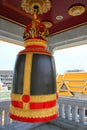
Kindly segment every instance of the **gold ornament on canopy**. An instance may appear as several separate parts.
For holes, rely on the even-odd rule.
[[[69,15],[74,16],[78,16],[83,14],[86,10],[84,6],[82,5],[75,5],[71,7],[68,11]]]
[[[49,11],[51,7],[51,3],[50,0],[22,0],[21,7],[24,8],[22,9],[26,11],[25,12],[32,14],[34,14],[34,7],[37,6],[38,6],[39,12],[38,10],[38,14],[42,14],[48,12]]]

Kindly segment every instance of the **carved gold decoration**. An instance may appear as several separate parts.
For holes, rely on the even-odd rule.
[[[38,14],[42,14],[48,12],[46,11],[50,10],[51,6],[51,4],[50,0],[22,0],[21,7],[24,8],[22,9],[26,11],[25,12],[32,14],[34,14],[36,7],[38,7]]]
[[[41,21],[37,19],[37,15],[35,14],[34,13],[34,18],[31,24],[27,25],[25,31],[24,32],[24,36],[23,37],[24,41],[28,39],[34,38],[45,39],[43,40],[48,40],[48,37],[49,33],[45,25],[41,22],[39,22]]]
[[[57,106],[50,108],[44,109],[40,109],[38,113],[38,110],[27,110],[27,111],[23,109],[13,107],[12,105],[10,108],[10,113],[19,117],[24,117],[29,118],[33,117],[31,118],[45,117],[47,117],[55,114],[58,113],[58,110]]]
[[[54,25],[50,22],[48,21],[43,21],[42,23],[47,27],[45,28],[50,28]]]
[[[29,13],[33,14],[34,17],[33,18],[32,23],[28,24],[25,29],[23,37],[24,41],[30,39],[35,39],[33,38],[37,39],[35,38],[41,39],[48,40],[48,37],[49,33],[45,25],[45,24],[42,23],[38,18],[37,14],[47,12],[49,8],[48,8],[47,4],[48,6],[50,2],[50,0],[22,0],[22,4],[21,5],[24,10]]]
[[[78,6],[74,6],[70,8],[68,12],[70,14],[68,15],[74,16],[78,16],[84,13],[85,11],[85,7],[80,5],[76,5]]]

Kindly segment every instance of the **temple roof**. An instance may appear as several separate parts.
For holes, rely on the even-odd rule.
[[[59,93],[60,96],[73,96],[72,93],[80,93],[87,94],[87,72],[68,72],[70,73],[66,73],[63,75],[58,75],[56,79],[57,81],[57,89]]]

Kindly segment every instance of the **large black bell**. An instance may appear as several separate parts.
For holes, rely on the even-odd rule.
[[[57,118],[58,114],[57,101],[56,82],[56,75],[54,59],[51,53],[52,52],[47,51],[46,48],[47,47],[46,43],[45,34],[47,33],[46,30],[45,26],[41,22],[35,21],[33,21],[33,23],[27,26],[24,34],[24,38],[25,42],[24,41],[25,49],[18,54],[16,63],[14,71],[13,83],[13,87],[11,95],[11,103],[10,110],[9,114],[12,119],[25,122],[44,122],[52,120],[56,118]],[[32,31],[34,35],[31,38],[31,33]],[[35,24],[35,28],[33,28],[33,24]],[[37,31],[36,32],[36,33],[33,32]]]

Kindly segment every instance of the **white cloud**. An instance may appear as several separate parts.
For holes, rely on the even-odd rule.
[[[20,50],[23,50],[23,47],[18,45],[5,42],[1,41],[0,42],[0,70],[13,70],[14,68],[14,66],[16,58],[17,55]]]
[[[87,57],[87,45],[82,45],[78,46],[65,49],[55,51],[54,55],[56,66],[57,73],[63,73],[68,70],[80,69],[83,70],[87,71],[87,59],[86,61]]]

